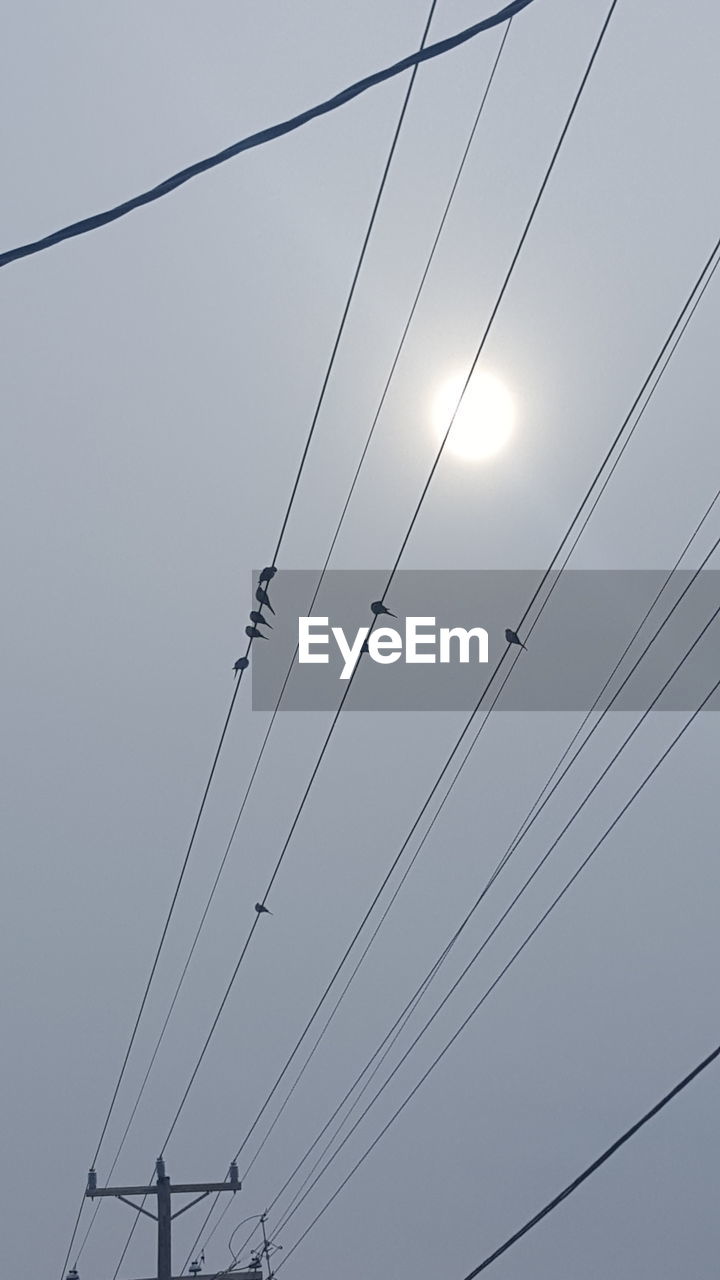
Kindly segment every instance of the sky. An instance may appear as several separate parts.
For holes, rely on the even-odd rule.
[[[407,83],[400,77],[289,137],[247,154],[111,226],[2,271],[2,816],[2,1251],[6,1273],[59,1278],[76,1212],[229,704],[257,569],[272,554]],[[281,1272],[282,1279],[463,1276],[717,1044],[717,718],[700,716],[507,976]],[[718,235],[716,5],[700,0],[690,21],[671,0],[621,0],[491,334],[483,361],[512,390],[518,417],[510,445],[482,464],[443,456],[402,561],[408,569],[545,569]],[[126,5],[26,3],[9,8],[0,62],[3,187],[1,250],[123,199],[248,133],[303,109],[417,47],[428,9],[409,0]],[[349,712],[338,724],[220,1022],[164,1155],[173,1180],[219,1180],[240,1144],[453,746],[464,718],[456,712]],[[393,563],[438,446],[430,408],[439,384],[471,361],[604,17],[605,1],[538,0],[515,19],[453,209],[332,560],[335,568],[384,570]],[[228,1237],[237,1222],[266,1208],[463,917],[579,724],[575,713],[507,712],[493,715],[308,1071],[206,1251],[207,1272],[229,1264]],[[502,34],[496,30],[421,68],[281,552],[279,572],[322,565]],[[716,1068],[493,1268],[498,1280],[708,1275],[718,1254]],[[113,1177],[124,1184],[146,1181],[196,1061],[329,727],[325,712],[280,714],[160,1052]],[[711,285],[573,557],[575,569],[669,569],[713,497],[720,468],[716,415],[718,284]],[[669,711],[649,717],[456,994],[277,1242],[285,1255],[483,993],[687,718]],[[268,725],[244,681],[134,1049],[97,1165],[104,1185]],[[410,1024],[419,1029],[638,719],[620,712],[607,718],[522,844]],[[112,1280],[133,1215],[112,1200],[103,1204],[78,1264],[81,1280]],[[439,0],[430,37],[448,35],[494,11],[488,2]],[[154,1230],[143,1218],[119,1274],[125,1280],[153,1275]],[[197,1208],[176,1223],[176,1271],[203,1221]],[[720,531],[717,510],[684,563],[697,566]]]

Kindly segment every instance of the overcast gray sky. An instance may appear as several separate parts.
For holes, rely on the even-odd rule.
[[[3,850],[2,927],[3,1274],[58,1277],[87,1172],[228,705],[250,599],[250,571],[271,555],[404,92],[403,77],[285,139],[244,156],[110,227],[2,271]],[[717,1042],[717,719],[710,713],[695,724],[544,929],[282,1273],[284,1278],[461,1277]],[[511,445],[484,465],[443,458],[402,564],[408,568],[545,568],[720,230],[720,182],[716,163],[718,8],[712,1],[622,0],[493,331],[484,359],[516,396],[518,419]],[[418,46],[426,0],[104,3],[8,5],[0,61],[3,250],[118,201],[246,134],[306,107]],[[241,973],[165,1157],[173,1179],[220,1179],[424,799],[463,721],[457,714],[352,714],[340,723]],[[478,137],[333,562],[336,567],[381,568],[393,562],[437,445],[428,408],[439,382],[471,359],[603,19],[607,0],[538,0],[515,20]],[[265,1208],[479,891],[579,722],[571,714],[494,715],[316,1059],[207,1251],[208,1267],[226,1265],[234,1222]],[[420,70],[379,220],[283,546],[281,569],[322,564],[498,43],[496,30]],[[498,1280],[709,1275],[720,1249],[717,1208],[718,1076],[715,1070],[494,1269]],[[669,567],[718,487],[717,287],[712,285],[572,560],[575,568]],[[115,1176],[132,1183],[147,1178],[212,1019],[327,728],[327,716],[290,712],[277,723],[210,917]],[[668,712],[647,724],[384,1098],[279,1240],[286,1250],[388,1117],[682,723]],[[104,1182],[268,722],[250,709],[250,682],[243,689],[97,1175]],[[606,721],[493,891],[436,987],[442,995],[633,723],[620,714]],[[79,1265],[81,1280],[111,1280],[132,1215],[113,1201],[103,1206]],[[440,0],[431,35],[439,39],[494,11],[490,0]],[[120,1275],[151,1276],[156,1244],[143,1219]],[[177,1222],[178,1267],[201,1221],[199,1208]],[[717,513],[687,563],[697,564],[719,532]]]

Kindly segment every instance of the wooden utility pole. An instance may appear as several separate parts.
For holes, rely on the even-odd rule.
[[[236,1161],[230,1165],[228,1180],[218,1183],[198,1183],[172,1184],[166,1172],[164,1159],[160,1156],[156,1162],[156,1182],[148,1186],[124,1186],[99,1188],[94,1168],[89,1172],[86,1196],[91,1199],[98,1197],[115,1197],[136,1211],[157,1221],[157,1280],[172,1280],[172,1222],[177,1217],[212,1193],[229,1191],[235,1193],[241,1189]],[[155,1197],[157,1208],[156,1214],[133,1202],[129,1196]],[[196,1197],[172,1213],[172,1196],[177,1194],[189,1194]]]

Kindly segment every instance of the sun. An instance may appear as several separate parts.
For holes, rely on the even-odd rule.
[[[501,380],[492,374],[483,371],[474,373],[464,396],[462,394],[467,374],[458,373],[448,378],[440,387],[434,398],[432,409],[432,419],[438,436],[442,439],[455,413],[446,448],[457,456],[467,460],[478,461],[492,457],[506,445],[513,432],[515,421],[515,408],[512,396]]]

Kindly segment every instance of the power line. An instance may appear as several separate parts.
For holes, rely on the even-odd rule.
[[[485,949],[550,857],[558,845],[648,717],[678,672],[683,666],[715,620],[720,610],[719,605],[708,622],[675,667],[649,705],[573,812],[570,817],[525,881],[448,992],[419,1032],[408,1049],[308,1189],[292,1210],[286,1213],[278,1228],[283,1228],[330,1164],[335,1158],[413,1050]],[[463,928],[480,903],[507,859],[505,857],[500,863],[463,923]],[[662,625],[668,621],[675,609],[675,605]],[[693,577],[693,582],[699,574],[699,569]]]
[[[323,1128],[298,1162],[269,1206],[271,1211],[329,1128],[375,1061],[379,1060],[355,1101],[326,1145],[296,1195],[300,1193],[344,1126],[399,1036],[407,1022],[497,878],[572,765],[585,747],[643,659],[720,543],[719,537],[675,603],[613,696],[612,700],[583,742],[564,771],[549,791],[549,787],[581,730],[575,735],[513,839],[458,928],[431,967],[378,1047],[353,1082]],[[668,585],[675,570],[671,570],[594,702],[597,705],[657,602]],[[418,849],[383,914],[382,923],[420,851],[425,843],[473,747],[473,742],[421,841]],[[720,497],[719,489],[676,562],[676,568]],[[303,1074],[307,1061],[276,1118],[244,1174],[244,1180]],[[583,724],[592,713],[592,707]]]
[[[466,43],[481,33],[507,21],[529,5],[534,0],[511,0],[502,10],[454,35],[405,57],[388,67],[364,78],[327,100],[285,121],[255,133],[211,156],[201,160],[176,173],[156,186],[109,209],[74,222],[38,240],[27,243],[0,254],[0,268],[22,258],[39,253],[65,240],[86,234],[121,218],[138,208],[158,200],[200,174],[226,162],[241,153],[265,144],[296,130],[313,120],[336,109],[374,87]]]
[[[607,464],[647,391],[647,398],[598,492],[542,605],[528,633],[534,629],[562,573],[631,439],[688,325],[718,266],[720,243],[718,239],[690,291],[631,407],[603,459],[580,505],[520,620],[520,627],[528,616],[593,493]],[[396,856],[348,947],[237,1153],[238,1158],[270,1102],[306,1037],[329,992],[365,925],[400,858],[420,822],[483,702],[485,697],[507,654],[505,650],[469,717],[400,850]],[[509,677],[517,659],[516,654],[471,745],[472,749]],[[412,861],[382,918],[382,923],[412,865]],[[214,1206],[211,1206],[202,1229],[207,1223]],[[366,948],[354,972],[367,954]],[[432,828],[440,810],[431,821]],[[376,936],[377,928],[370,941]]]
[[[311,604],[307,610],[311,612],[325,574],[386,398],[426,281],[485,106],[512,23],[511,19],[504,32],[464,150],[408,317],[342,511]],[[235,822],[163,1023],[111,1168],[111,1174],[118,1159],[147,1084],[213,901],[279,710],[284,692],[294,667],[294,659],[290,665],[252,771]],[[398,125],[357,267],[344,313],[313,420],[313,428],[318,416],[368,242],[399,133]],[[78,1254],[78,1259],[101,1204],[99,1200]],[[409,100],[409,90],[403,108],[403,116]],[[293,490],[295,494],[300,476],[299,471]],[[307,456],[308,440],[302,460]],[[288,508],[283,527],[287,524]],[[423,38],[427,37],[427,26]]]
[[[556,1196],[491,1254],[469,1273],[463,1280],[473,1280],[529,1232],[571,1195],[620,1149],[712,1064],[720,1057],[720,1044],[667,1093],[656,1104],[628,1129],[595,1160],[589,1165]]]
[[[435,472],[471,378],[484,347],[546,189],[617,5],[619,0],[612,0],[558,140],[514,254],[472,363],[459,400],[442,439],[392,570],[381,598],[386,594],[393,579]],[[329,745],[353,683],[357,667],[348,681],[298,806],[287,836],[277,859],[261,902],[264,907],[271,891]],[[259,918],[256,914],[195,1065],[174,1116],[166,1138],[165,1146],[173,1133],[213,1036],[255,931]]]
[[[374,225],[416,78],[419,64],[417,59],[414,65],[374,205],[334,344],[300,462],[280,531],[273,559],[275,564],[281,546],[319,415],[334,364]],[[427,38],[438,0],[432,0],[421,40],[420,51],[425,49]],[[527,4],[531,0],[523,0]]]
[[[329,1198],[324,1204],[278,1266],[278,1271],[299,1246],[381,1140],[394,1122],[419,1090],[425,1081],[462,1033],[488,997],[515,962],[601,846],[695,720],[720,687],[719,679],[682,727],[582,862],[520,945],[502,970],[471,1011],[373,1141]],[[374,1102],[374,1098],[343,1141],[347,1141]],[[381,1088],[381,1092],[402,1064],[402,1058]],[[719,606],[700,635],[702,636],[720,612]]]
[[[208,777],[164,923],[127,1046],[90,1166],[96,1165],[100,1151],[115,1105],[145,1008],[187,868],[201,819],[217,766],[241,683],[243,672],[241,671],[237,680]],[[85,1199],[84,1194],[77,1215],[62,1268],[60,1280],[64,1279],[83,1210]],[[249,642],[246,653],[250,649],[252,641]]]
[[[429,825],[390,899],[369,941],[354,968],[330,1015],[326,1021],[309,1054],[305,1060],[272,1124],[266,1133],[252,1160],[245,1170],[244,1177],[248,1174],[288,1102],[314,1055],[358,971],[388,914],[399,892],[413,867],[416,860],[432,830],[471,752],[474,748],[482,730],[487,722],[487,718],[494,708],[509,678],[514,666],[514,661],[496,693],[490,706],[485,713],[485,717],[480,728],[474,737],[466,753]],[[662,585],[615,665],[569,745],[535,804],[539,805],[542,800],[544,806],[543,797],[546,789],[553,780],[555,774],[563,764],[565,759],[605,692],[650,614],[668,585],[675,570],[679,566],[687,551],[707,519],[720,497],[720,490],[718,490],[679,556],[673,569],[669,572]],[[633,425],[633,432],[642,418],[678,344],[717,268],[718,262],[716,261],[715,265],[707,278],[667,356],[638,417]],[[573,544],[565,558],[559,572],[562,573],[569,560],[593,510],[597,503],[597,499]],[[534,630],[551,597],[554,583],[541,608],[528,631],[528,639]],[[510,856],[525,833],[524,824],[521,830],[515,838],[505,856],[506,860]],[[605,488],[631,436],[629,436],[623,449],[615,463],[598,496],[598,500]],[[470,725],[467,724],[456,746],[455,750],[459,747],[462,737]],[[413,833],[414,827],[400,852],[402,853]],[[497,875],[504,865],[503,861],[493,874]],[[529,827],[535,819],[537,812],[530,820],[526,819]],[[616,698],[621,691],[624,685],[615,693]],[[583,745],[585,745],[591,735],[587,736]],[[387,877],[380,888],[382,889],[387,881]],[[430,974],[424,981],[429,981]],[[235,1158],[239,1158],[240,1150]],[[634,666],[630,674],[636,669]],[[596,725],[592,732],[599,726]],[[577,753],[573,760],[577,758]]]
[[[416,79],[419,63],[417,59],[413,66],[365,234],[323,380],[273,556],[273,564],[277,560],[327,389],[378,213]],[[220,754],[235,705],[244,671],[240,670],[209,776],[177,882],[128,1046],[91,1165],[95,1166],[136,1036],[183,880]],[[114,1169],[123,1147],[146,1085],[201,931],[210,903],[208,902],[182,973],[159,1037],[112,1165]],[[424,48],[438,0],[431,1],[421,40],[421,52]],[[64,1275],[78,1228],[83,1205],[81,1204],[63,1269]],[[81,1245],[81,1252],[100,1208],[99,1200]],[[250,637],[244,656],[249,655],[252,644]]]

